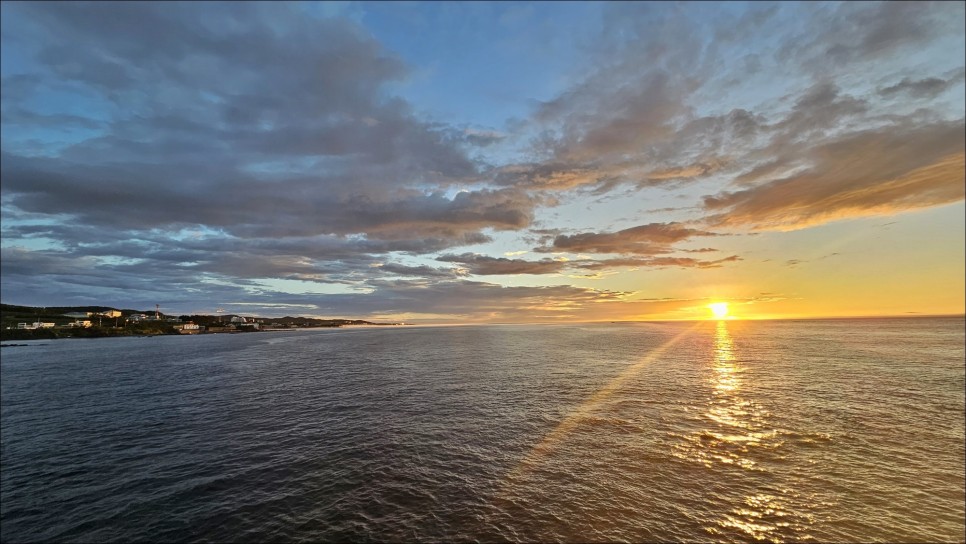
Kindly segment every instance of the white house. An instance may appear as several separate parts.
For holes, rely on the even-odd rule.
[[[187,322],[189,323],[174,325],[174,328],[179,331],[180,334],[197,334],[201,333],[205,328],[201,326],[192,322]]]
[[[43,328],[51,328],[55,327],[55,323],[51,322],[34,322],[29,324],[27,323],[18,323],[17,329],[22,329],[31,330]]]

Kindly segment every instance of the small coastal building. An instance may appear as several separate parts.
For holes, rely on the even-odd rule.
[[[188,322],[188,323],[176,325],[173,327],[181,334],[198,334],[204,331],[204,327],[201,326],[192,322]]]
[[[79,327],[84,328],[88,328],[92,326],[92,322],[89,320],[76,320],[68,325],[73,328]]]
[[[32,323],[18,323],[17,329],[32,330],[46,328],[54,328],[56,323],[50,322],[34,322]]]

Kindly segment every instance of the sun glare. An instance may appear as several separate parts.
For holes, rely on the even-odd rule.
[[[707,305],[711,311],[715,319],[723,319],[727,317],[729,312],[728,303],[724,302],[718,302]]]

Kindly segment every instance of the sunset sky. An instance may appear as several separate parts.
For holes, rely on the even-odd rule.
[[[96,305],[186,313],[344,317],[415,322],[502,322],[706,318],[710,303],[725,301],[736,318],[954,314],[964,313],[965,53],[964,3],[461,3],[2,3],[2,302],[39,306]]]

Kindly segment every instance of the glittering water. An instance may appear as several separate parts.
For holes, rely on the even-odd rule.
[[[964,541],[964,424],[964,320],[923,318],[873,320],[375,328],[180,337],[48,341],[3,349],[0,370],[0,539],[7,541],[262,541],[266,540],[439,541]]]

